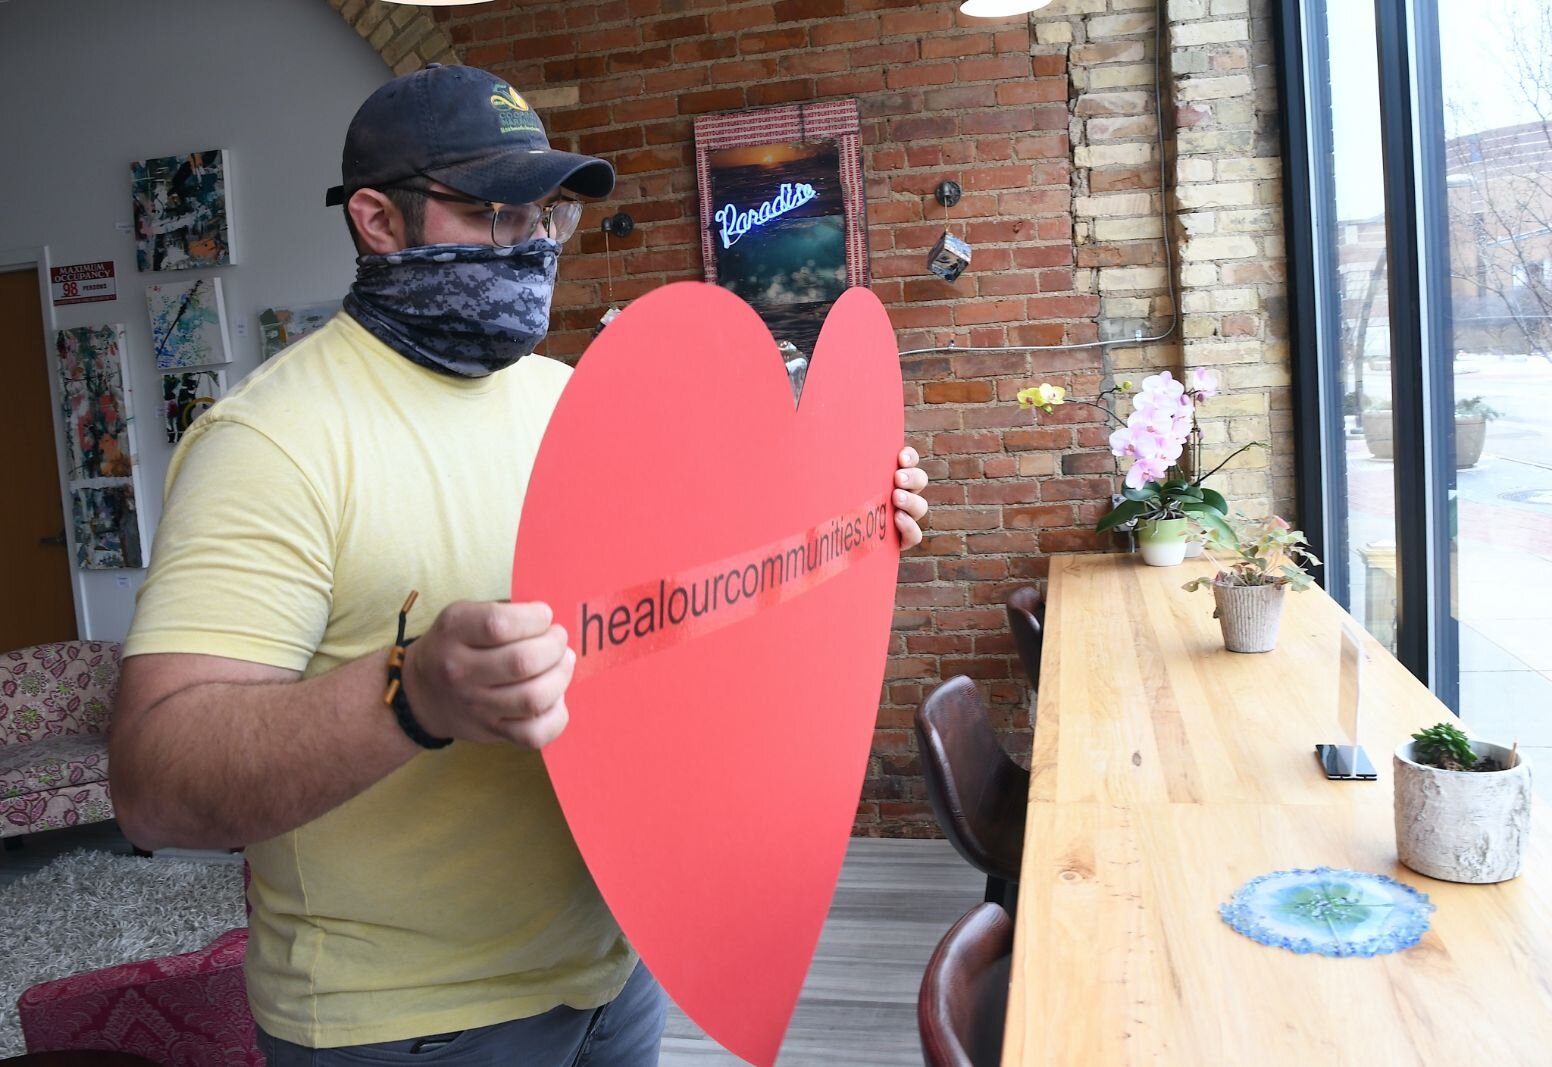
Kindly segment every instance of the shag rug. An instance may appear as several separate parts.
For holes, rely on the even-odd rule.
[[[25,1049],[15,1002],[26,989],[40,982],[120,964],[195,950],[209,943],[222,933],[245,922],[241,863],[140,858],[84,849],[58,857],[42,869],[0,889],[0,1057],[20,1055]]]

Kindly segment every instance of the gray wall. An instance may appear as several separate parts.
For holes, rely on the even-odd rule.
[[[42,248],[54,266],[109,259],[116,263],[117,301],[44,309],[49,330],[120,322],[128,329],[125,359],[137,457],[137,491],[148,547],[161,512],[162,487],[171,452],[156,418],[159,386],[143,292],[148,284],[214,275],[222,278],[233,359],[226,369],[228,389],[258,365],[257,312],[269,306],[338,300],[353,279],[353,252],[338,208],[324,208],[323,191],[338,180],[340,150],[346,126],[357,105],[390,75],[380,59],[322,0],[9,0],[0,8],[0,269]],[[131,220],[129,161],[211,148],[228,149],[235,264],[226,268],[140,274],[136,269],[133,237],[117,228]],[[76,571],[72,563],[81,636],[119,640],[127,629],[143,570]],[[62,436],[53,455],[5,457],[7,463],[54,463],[63,472]],[[50,347],[50,381],[58,384]]]

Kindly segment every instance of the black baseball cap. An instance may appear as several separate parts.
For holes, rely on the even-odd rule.
[[[430,178],[467,195],[494,202],[514,204],[533,202],[558,186],[590,199],[608,196],[615,184],[614,168],[604,159],[551,149],[540,120],[527,101],[498,76],[474,67],[432,64],[420,70],[395,78],[376,90],[361,106],[348,127],[342,162],[342,184],[326,191],[326,205],[341,205],[359,188],[383,188],[417,177]]]

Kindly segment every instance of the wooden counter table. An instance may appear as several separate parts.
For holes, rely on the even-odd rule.
[[[1279,646],[1271,653],[1244,656],[1224,650],[1210,592],[1186,593],[1180,586],[1206,565],[1151,569],[1132,556],[1058,556],[1052,565],[1003,1066],[1179,1064],[1189,1067],[1343,1064],[1552,1065],[1552,851],[1547,814],[1532,811],[1533,845],[1520,878],[1494,886],[1463,886],[1418,876],[1395,861],[1390,754],[1414,730],[1447,719],[1450,713],[1379,645],[1366,637],[1360,738],[1380,774],[1377,782],[1328,782],[1312,750],[1315,743],[1341,741],[1336,717],[1338,652],[1344,612],[1320,589],[1287,595]],[[1324,865],[1386,873],[1422,891],[1437,907],[1429,932],[1413,949],[1371,959],[1333,959],[1260,945],[1222,923],[1217,908],[1249,879],[1274,870]]]

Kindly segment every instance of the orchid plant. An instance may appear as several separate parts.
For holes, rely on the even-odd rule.
[[[1021,408],[1052,412],[1056,406],[1071,403],[1096,408],[1116,427],[1109,437],[1110,450],[1117,458],[1133,460],[1125,475],[1124,500],[1102,518],[1095,529],[1103,533],[1135,520],[1146,521],[1191,518],[1208,531],[1231,537],[1233,532],[1224,521],[1229,507],[1222,495],[1201,483],[1255,443],[1241,447],[1211,470],[1201,474],[1202,433],[1196,415],[1197,404],[1218,394],[1218,373],[1210,368],[1193,368],[1183,383],[1166,370],[1143,379],[1126,421],[1115,414],[1107,400],[1132,391],[1132,381],[1123,381],[1100,392],[1093,400],[1070,399],[1064,388],[1047,383],[1017,393]],[[1190,476],[1181,468],[1181,461],[1189,449]]]
[[[1303,568],[1307,565],[1319,565],[1321,561],[1309,551],[1303,532],[1292,528],[1286,520],[1276,515],[1264,520],[1253,521],[1241,516],[1205,528],[1207,536],[1202,549],[1216,567],[1215,575],[1194,578],[1182,587],[1192,591],[1215,584],[1225,586],[1288,586],[1297,591],[1308,589],[1314,580]],[[1227,538],[1218,530],[1218,524],[1230,531]]]

